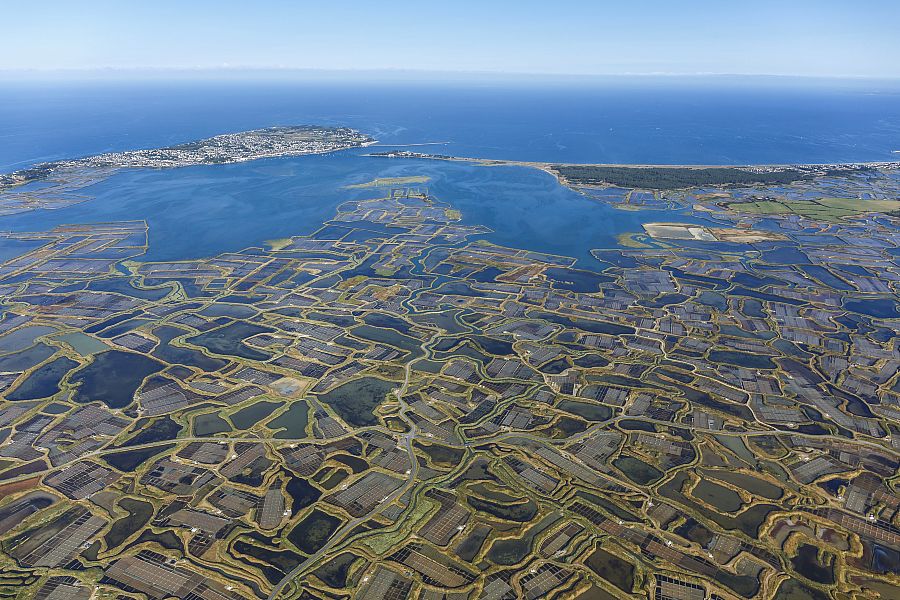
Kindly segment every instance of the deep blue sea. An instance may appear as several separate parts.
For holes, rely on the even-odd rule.
[[[899,83],[869,82],[620,79],[587,83],[404,83],[172,82],[0,83],[0,173],[39,162],[119,150],[164,146],[222,133],[281,124],[349,125],[372,135],[383,144],[435,144],[411,149],[444,154],[530,161],[656,164],[745,164],[900,160],[900,95]],[[257,245],[269,239],[313,232],[345,200],[371,195],[372,191],[343,189],[345,185],[390,176],[428,175],[430,193],[462,210],[465,221],[493,228],[490,241],[573,256],[590,267],[590,249],[614,246],[617,233],[639,230],[642,221],[688,217],[619,211],[558,186],[551,176],[523,167],[476,167],[465,164],[363,157],[364,150],[329,155],[266,160],[240,164],[155,171],[124,171],[87,190],[95,199],[69,208],[0,217],[0,230],[43,230],[58,224],[146,218],[150,226],[150,259],[184,259]]]

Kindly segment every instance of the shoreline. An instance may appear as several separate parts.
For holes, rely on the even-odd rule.
[[[638,190],[669,191],[711,187],[716,188],[789,185],[822,177],[845,177],[867,172],[900,170],[900,161],[792,164],[722,165],[619,164],[611,163],[563,163],[477,158],[403,151],[364,153],[368,157],[417,159],[460,162],[481,166],[517,166],[541,170],[555,177],[559,184],[572,189],[598,187],[605,188],[614,187]]]
[[[870,161],[819,163],[766,163],[744,164],[704,164],[634,163],[584,163],[541,161],[525,161],[509,159],[499,159],[445,155],[436,155],[402,151],[398,153],[367,153],[360,156],[390,158],[412,158],[458,162],[480,163],[486,166],[526,166],[534,168],[551,168],[555,166],[602,167],[646,169],[652,168],[669,169],[741,169],[770,168],[774,169],[860,167],[900,169],[900,161]],[[399,147],[412,146],[418,144],[386,145],[382,147]]]

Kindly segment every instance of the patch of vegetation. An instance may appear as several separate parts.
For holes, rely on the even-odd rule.
[[[666,190],[713,185],[787,184],[798,181],[813,179],[814,175],[810,172],[793,169],[786,169],[769,172],[760,172],[732,167],[647,167],[584,165],[553,165],[552,169],[571,185],[611,185],[629,188]]]
[[[650,244],[644,242],[649,238],[643,233],[634,232],[630,233],[621,233],[616,236],[617,245],[627,248],[644,249],[654,247]]]
[[[878,212],[891,213],[900,210],[900,201],[894,200],[833,198],[821,198],[816,200],[792,200],[770,199],[742,202],[731,202],[724,205],[728,208],[739,212],[755,214],[793,214],[819,221],[832,222],[837,221],[843,218],[871,212]]]
[[[290,245],[293,239],[289,238],[274,238],[276,239],[267,240],[264,242],[270,249],[274,251],[281,250]]]
[[[466,501],[475,509],[487,513],[498,518],[523,523],[531,521],[537,512],[537,505],[533,500],[529,499],[523,503],[515,504],[497,503],[475,497],[469,496]]]
[[[275,550],[261,547],[247,542],[243,540],[237,540],[233,548],[238,552],[250,556],[275,567],[285,574],[303,561],[303,556],[294,552],[287,550]]]
[[[378,555],[386,553],[390,548],[400,546],[403,542],[405,535],[401,532],[382,532],[363,539],[359,542],[374,554]]]
[[[428,176],[408,176],[405,177],[377,178],[368,182],[357,184],[347,185],[346,189],[363,189],[390,186],[399,186],[413,184],[426,183],[432,179]]]

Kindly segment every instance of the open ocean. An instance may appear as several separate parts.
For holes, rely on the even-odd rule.
[[[729,164],[808,163],[900,160],[900,93],[899,83],[777,80],[752,81],[621,78],[604,82],[536,84],[366,83],[209,82],[81,83],[0,83],[0,171],[12,171],[39,162],[121,150],[164,146],[223,133],[281,124],[348,125],[375,136],[383,145],[437,143],[409,149],[451,155],[532,161],[656,164]],[[486,225],[496,232],[486,237],[497,243],[574,256],[589,267],[591,248],[612,247],[619,233],[639,230],[642,220],[665,220],[677,216],[619,211],[558,186],[552,177],[532,169],[475,167],[457,163],[363,157],[364,150],[329,155],[265,160],[239,164],[154,171],[126,170],[87,190],[95,200],[62,209],[0,217],[0,230],[40,230],[61,224],[145,218],[151,226],[149,259],[186,259],[260,244],[265,240],[313,232],[343,201],[372,193],[342,187],[379,177],[429,175],[431,193],[462,210],[465,222]]]

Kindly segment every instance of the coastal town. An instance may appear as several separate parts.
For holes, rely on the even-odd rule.
[[[162,148],[114,152],[80,158],[43,163],[24,169],[0,175],[0,215],[14,214],[44,208],[59,208],[82,202],[91,198],[84,189],[106,179],[121,169],[145,168],[150,169],[178,168],[191,166],[235,163],[268,158],[321,154],[374,144],[375,140],[350,128],[305,126],[280,126],[220,135],[205,139]]]

